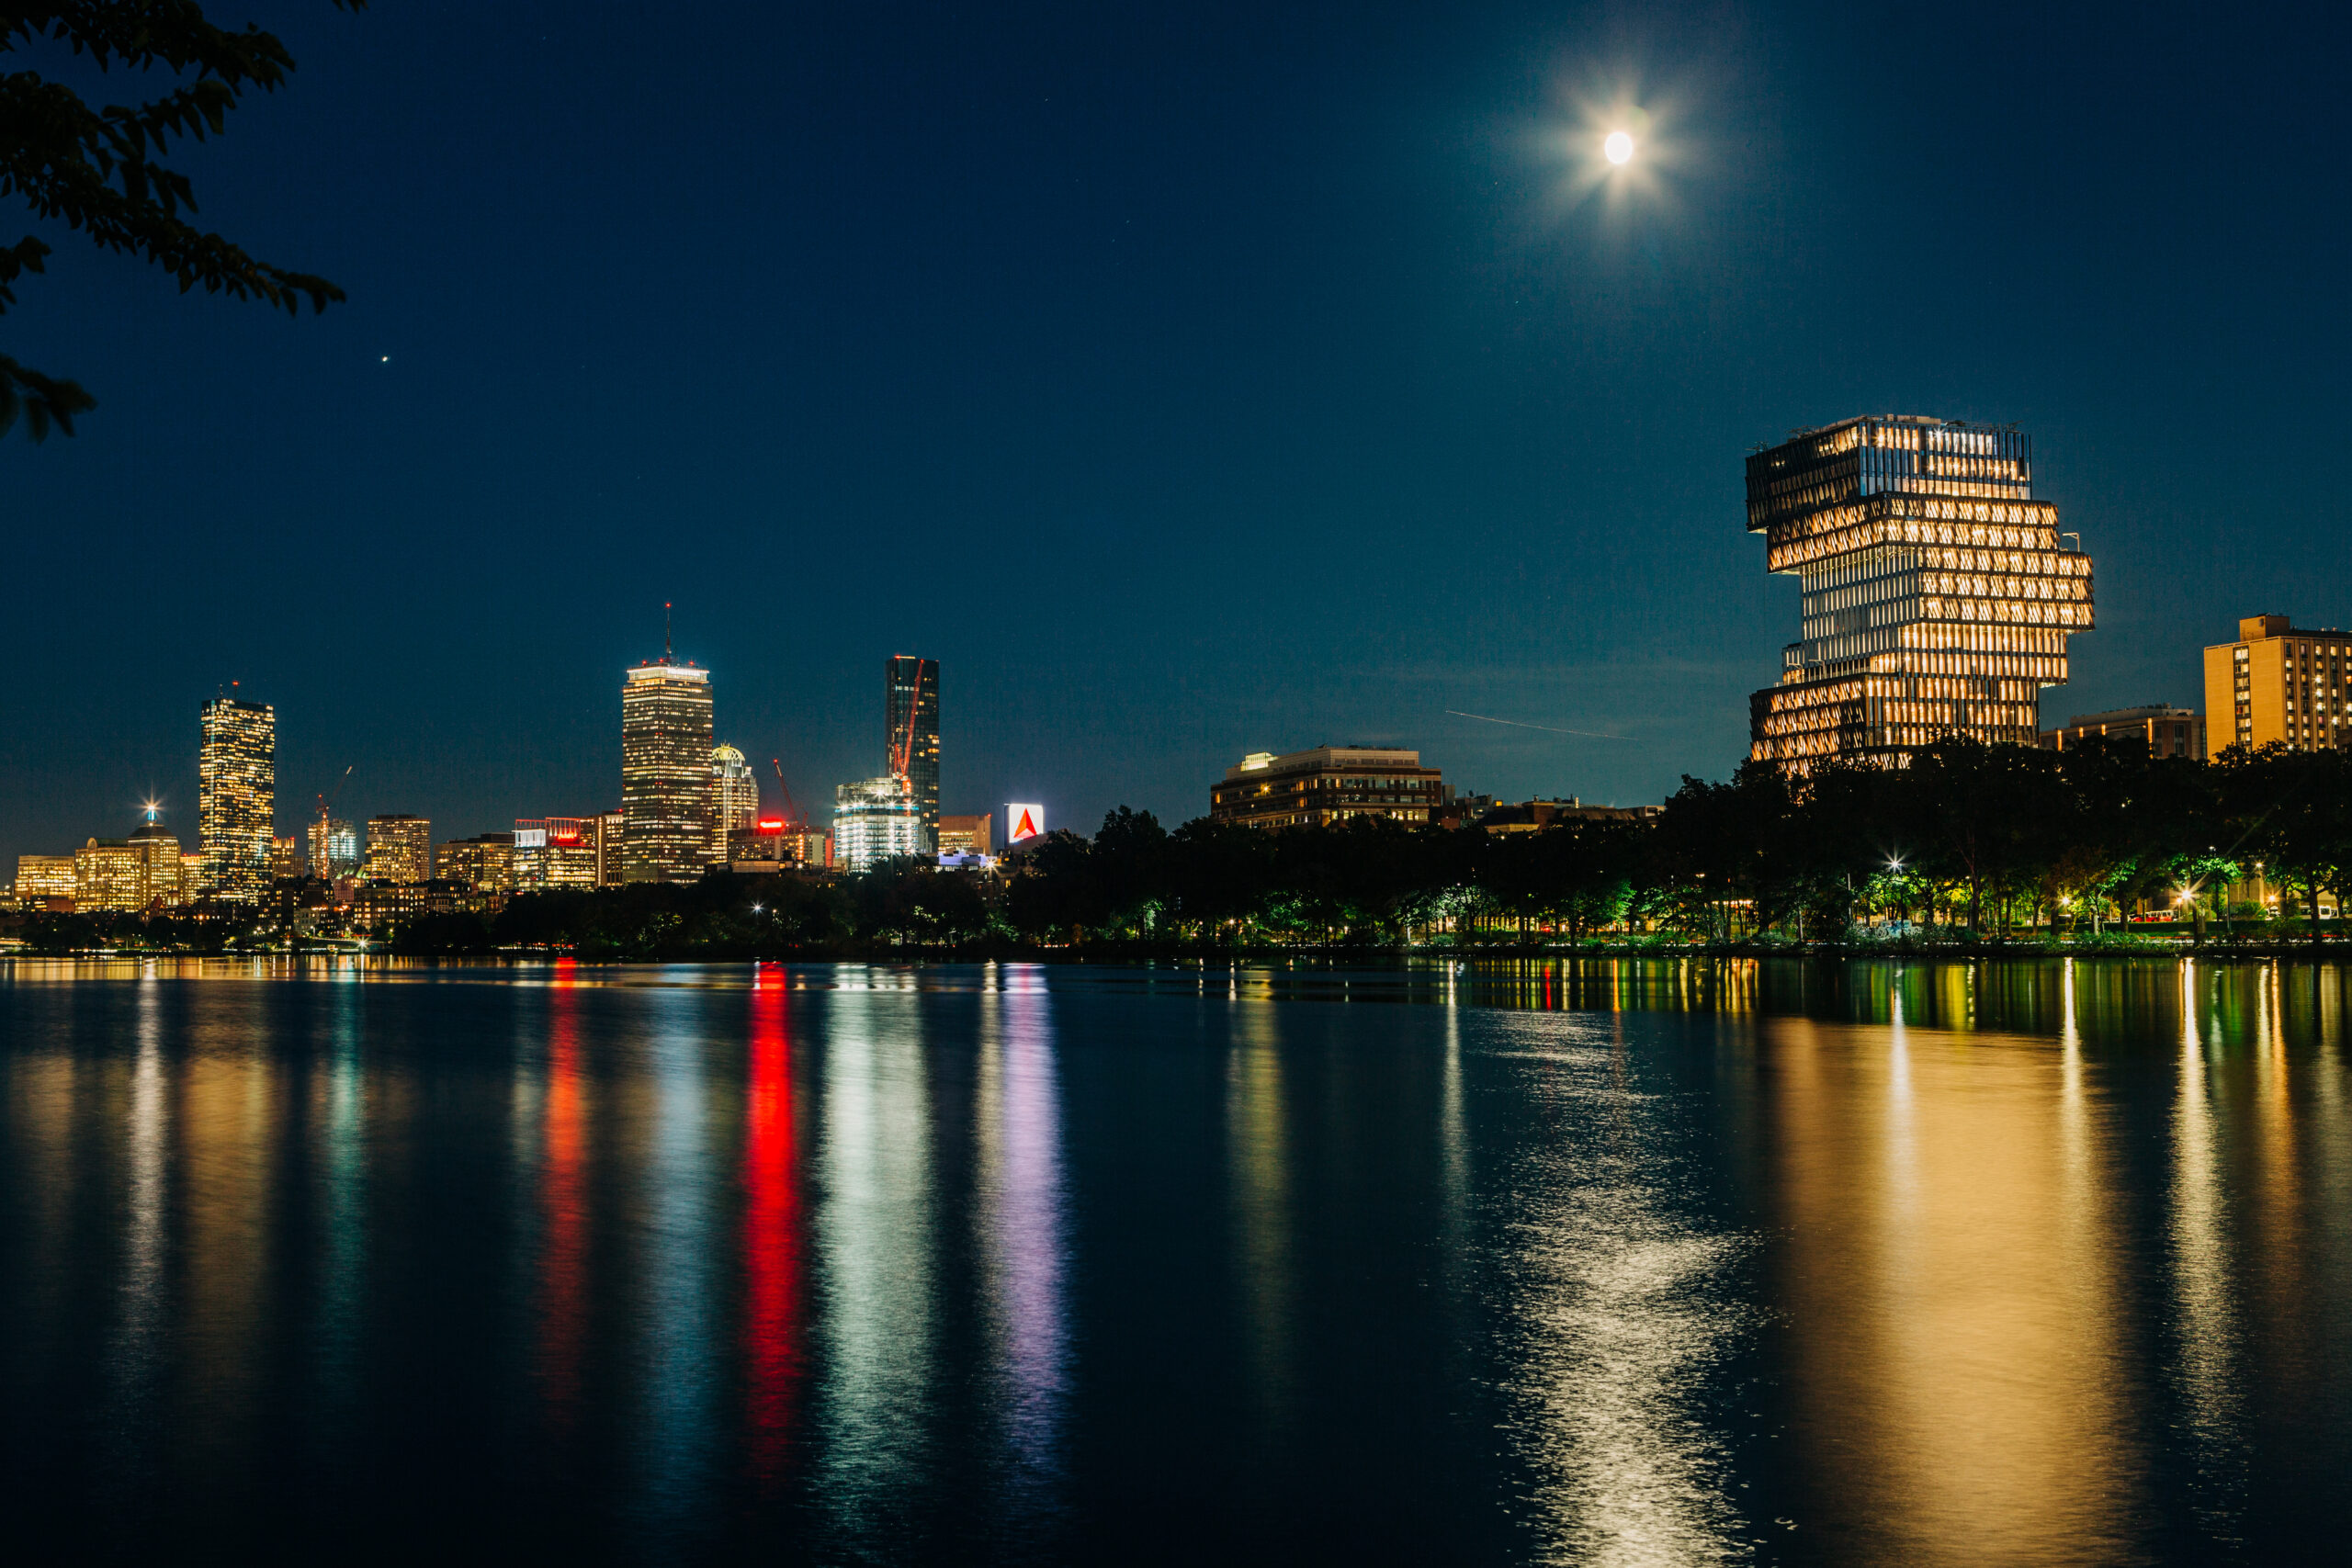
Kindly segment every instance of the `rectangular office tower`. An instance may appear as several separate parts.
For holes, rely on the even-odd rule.
[[[204,891],[237,902],[260,903],[270,890],[274,850],[274,707],[220,696],[204,705],[199,767],[199,824],[204,859]]]
[[[1802,639],[1785,647],[1780,683],[1751,697],[1751,756],[1802,771],[1826,758],[1860,758],[1901,766],[1914,750],[1955,733],[1989,742],[2037,744],[2039,689],[2067,681],[2067,636],[2092,626],[2091,559],[2061,545],[2055,506],[2031,497],[2030,438],[2014,430],[1913,415],[1851,418],[1751,454],[1747,468],[1748,529],[1766,536],[1768,571],[1798,576],[1802,586]]]
[[[2209,748],[2215,756],[2233,744],[2251,750],[2277,742],[2302,751],[2352,746],[2352,633],[2332,628],[2294,628],[2287,615],[2264,615],[2242,619],[2236,642],[2208,647],[2202,651],[2207,708],[2212,726]]]
[[[624,880],[634,882],[695,880],[707,866],[711,847],[713,711],[708,671],[667,660],[661,663],[648,662],[626,671],[622,698]]]
[[[910,656],[894,656],[888,662],[886,676],[886,711],[887,772],[908,779],[921,818],[920,853],[935,853],[939,821],[939,670],[935,660]]]

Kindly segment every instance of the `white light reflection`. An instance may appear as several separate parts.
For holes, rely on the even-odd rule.
[[[665,1534],[701,1517],[712,1460],[718,1344],[713,1271],[720,1259],[717,1208],[721,1179],[710,1147],[704,1042],[698,1033],[700,998],[688,991],[652,991],[647,1003],[656,1013],[649,1043],[655,1102],[648,1152],[644,1325],[647,1373],[646,1484],[650,1513]]]
[[[1550,1105],[1562,1131],[1512,1179],[1525,1219],[1510,1265],[1520,1345],[1506,1351],[1518,1369],[1510,1387],[1522,1412],[1512,1423],[1534,1476],[1532,1519],[1545,1561],[1621,1564],[1678,1564],[1745,1556],[1738,1513],[1724,1489],[1729,1469],[1722,1435],[1699,1419],[1688,1398],[1741,1327],[1741,1310],[1713,1282],[1738,1246],[1735,1237],[1701,1227],[1668,1206],[1675,1183],[1660,1179],[1662,1122],[1655,1096],[1618,1086],[1609,1044],[1548,1018],[1502,1025],[1526,1037],[1529,1093]]]
[[[2239,1332],[2224,1229],[2223,1201],[2205,1056],[2197,1019],[2198,965],[2194,959],[2181,963],[2179,1078],[2175,1117],[2170,1235],[2174,1269],[2175,1325],[2179,1345],[2175,1372],[2192,1442],[2199,1451],[2192,1502],[2201,1523],[2223,1543],[2236,1539],[2235,1508],[2222,1500],[2243,1495],[2236,1480],[2244,1461],[2239,1436]]]
[[[164,1327],[167,1216],[166,1090],[161,1048],[160,986],[151,965],[137,989],[137,1053],[131,1077],[127,1134],[127,1182],[123,1258],[116,1319],[107,1353],[112,1412],[107,1427],[127,1451],[119,1456],[126,1470],[143,1472],[145,1438],[156,1429],[154,1412],[162,1358],[159,1337]]]
[[[820,1405],[825,1434],[820,1487],[846,1536],[875,1548],[901,1524],[899,1502],[921,1476],[926,1460],[936,1343],[933,1172],[927,1064],[913,998],[875,989],[842,989],[830,996],[823,1016],[821,1191],[817,1221],[825,1303],[820,1321],[826,1341]]]
[[[334,1415],[345,1414],[356,1392],[357,1339],[363,1297],[365,1259],[364,1156],[359,1035],[362,987],[353,984],[321,987],[316,992],[331,1013],[326,1068],[314,1097],[313,1122],[322,1154],[319,1194],[322,1270],[315,1352],[326,1404]]]
[[[1277,1003],[1258,999],[1239,1001],[1233,1011],[1235,1039],[1227,1063],[1227,1135],[1242,1312],[1251,1356],[1251,1383],[1261,1404],[1261,1438],[1277,1443],[1288,1416],[1292,1377],[1290,1355],[1293,1313],[1292,1191]]]
[[[1039,965],[1008,965],[983,1003],[978,1099],[980,1239],[986,1262],[985,1293],[1000,1409],[1010,1461],[1006,1497],[1016,1514],[1034,1515],[1052,1508],[1063,1468],[1061,1447],[1067,1399],[1066,1243],[1060,1116],[1050,1000]]]

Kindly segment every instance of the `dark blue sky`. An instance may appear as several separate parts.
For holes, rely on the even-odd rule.
[[[619,671],[660,649],[662,601],[676,602],[678,651],[714,669],[720,736],[785,765],[804,805],[878,769],[885,657],[941,660],[946,809],[1034,798],[1082,828],[1121,801],[1183,820],[1241,752],[1357,740],[1413,744],[1461,787],[1638,802],[1737,763],[1747,707],[1796,630],[1796,594],[1741,525],[1743,453],[1795,427],[1883,410],[2018,423],[2035,437],[2038,482],[2097,559],[2100,622],[2044,717],[2153,699],[2201,705],[2198,649],[2258,611],[2346,624],[2347,28],[2338,8],[1387,6],[786,6],[388,3],[356,18],[292,0],[253,0],[301,62],[292,85],[187,157],[207,220],[269,259],[334,277],[351,302],[301,321],[198,295],[67,236],[0,325],[6,353],[85,383],[101,400],[76,439],[5,445],[11,671],[0,736],[0,856],[123,832],[151,786],[193,830],[198,705],[224,681],[278,707],[280,829],[355,760],[340,814],[422,811],[444,838],[617,801]],[[1577,200],[1590,104],[1625,96],[1654,117],[1637,188]],[[1591,740],[1447,716],[1448,708],[1624,738]]]

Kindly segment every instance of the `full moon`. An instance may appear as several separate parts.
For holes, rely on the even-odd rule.
[[[1633,155],[1634,144],[1632,137],[1626,131],[1611,131],[1604,140],[1603,153],[1611,164],[1623,165],[1628,163]]]

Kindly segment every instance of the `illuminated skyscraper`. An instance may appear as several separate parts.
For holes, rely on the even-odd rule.
[[[648,662],[627,671],[622,694],[623,754],[624,879],[631,882],[696,880],[711,858],[713,713],[708,671],[672,661],[666,648],[662,662]]]
[[[1910,415],[1852,418],[1751,454],[1747,464],[1748,530],[1766,535],[1768,570],[1801,578],[1803,639],[1785,648],[1781,682],[1751,698],[1751,756],[1803,771],[1826,757],[1866,758],[1901,765],[1914,750],[1952,733],[1989,741],[2037,744],[2039,689],[2067,681],[2067,636],[2093,626],[2091,559],[2060,546],[2056,507],[2030,496],[2030,438],[2014,430]]]
[[[833,838],[836,863],[852,873],[865,873],[884,862],[924,854],[921,812],[905,775],[892,774],[837,786]]]
[[[755,826],[759,817],[759,793],[757,778],[740,750],[730,744],[720,744],[710,750],[713,795],[711,861],[718,863],[729,860],[729,834]]]
[[[346,819],[316,818],[308,825],[310,874],[324,881],[356,875],[361,863],[357,829]]]
[[[203,705],[199,771],[199,825],[206,864],[206,890],[224,899],[258,904],[270,890],[273,852],[275,728],[273,707],[222,696]]]
[[[893,656],[886,670],[886,772],[907,778],[921,818],[920,853],[934,851],[939,819],[939,671],[936,660],[911,656]]]

